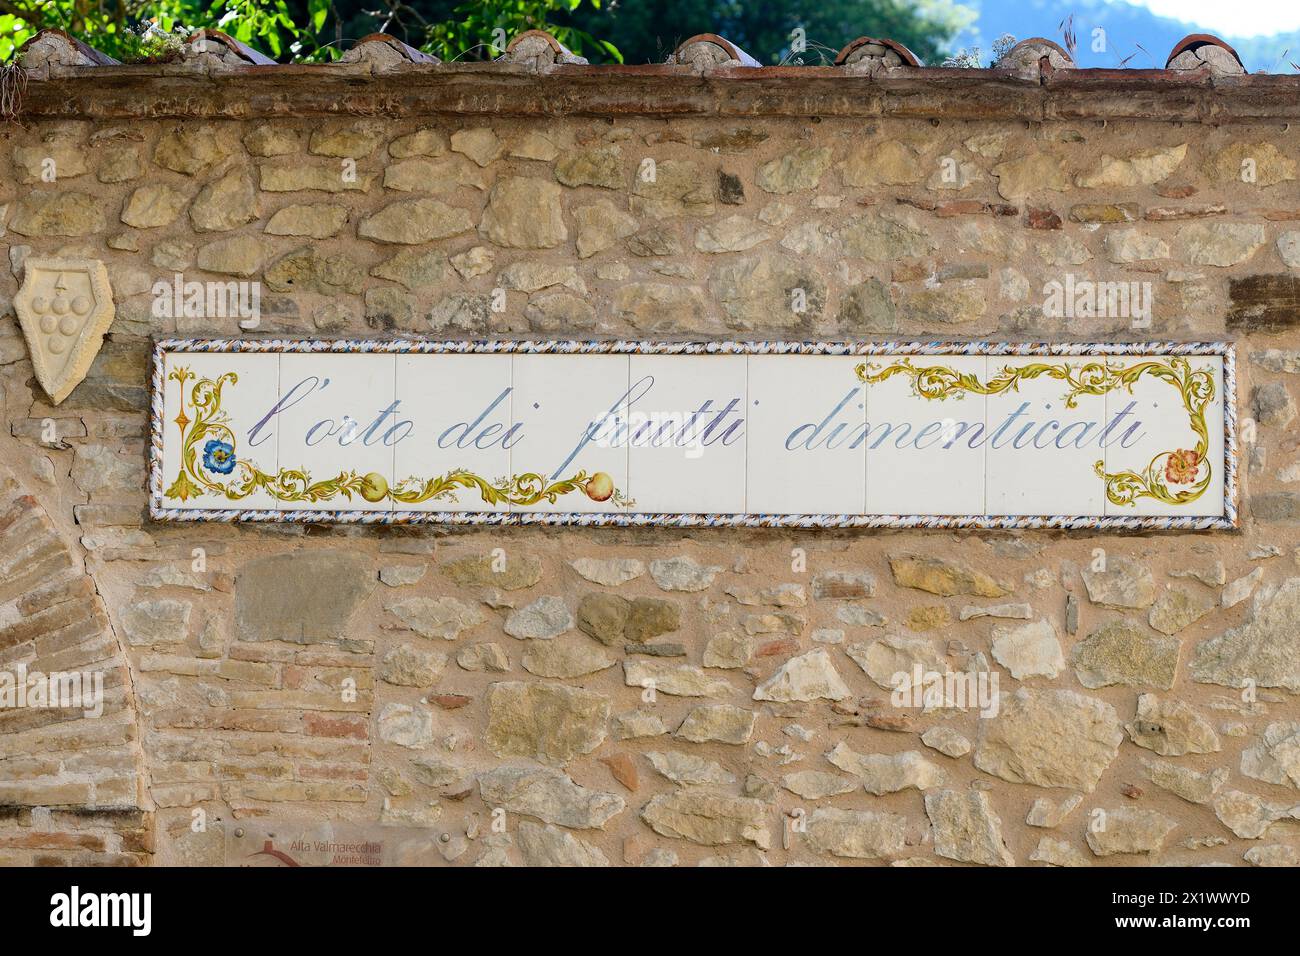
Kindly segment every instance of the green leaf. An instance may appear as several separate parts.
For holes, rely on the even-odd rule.
[[[322,30],[329,12],[329,0],[310,0],[308,7],[309,19],[313,30],[317,32]]]

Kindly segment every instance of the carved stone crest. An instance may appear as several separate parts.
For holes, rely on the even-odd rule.
[[[60,404],[84,378],[100,348],[115,314],[110,285],[104,264],[98,260],[29,257],[26,261],[24,282],[14,300],[14,305],[29,347],[37,379],[53,404]]]

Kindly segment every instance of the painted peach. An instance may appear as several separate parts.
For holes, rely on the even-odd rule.
[[[613,495],[615,488],[611,476],[603,472],[597,472],[589,479],[584,487],[585,492],[591,500],[598,502],[606,501]]]
[[[388,484],[384,476],[373,472],[367,474],[363,477],[359,492],[367,502],[376,503],[384,499],[388,491]]]

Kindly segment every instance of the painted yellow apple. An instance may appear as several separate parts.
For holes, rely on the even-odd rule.
[[[614,484],[611,476],[603,472],[596,472],[587,482],[584,487],[585,492],[592,501],[601,502],[608,500],[614,493]]]
[[[384,499],[388,491],[388,484],[384,476],[377,473],[368,473],[363,477],[359,491],[360,495],[368,502],[376,503]]]

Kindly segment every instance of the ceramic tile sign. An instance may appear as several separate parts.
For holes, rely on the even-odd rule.
[[[839,527],[1218,529],[1237,525],[1234,351],[1225,343],[1033,344],[983,343],[772,343],[296,341],[165,340],[154,348],[150,513],[159,520]]]

